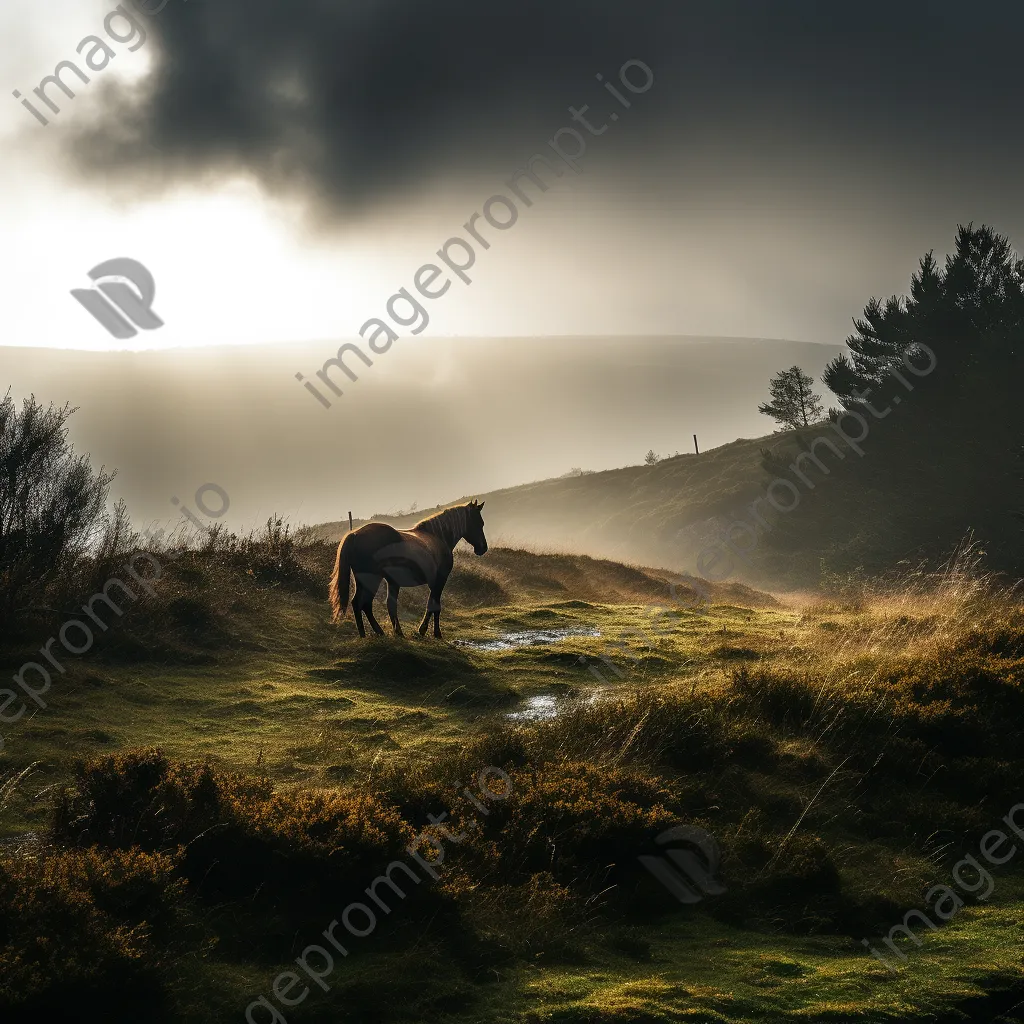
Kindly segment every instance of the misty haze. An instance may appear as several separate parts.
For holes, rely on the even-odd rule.
[[[881,4],[527,0],[505,11],[479,4],[284,0],[7,0],[0,12],[8,103],[1,111],[4,253],[0,417],[0,1008],[4,1021],[494,1024],[1024,1021],[1024,754],[1024,442],[1018,410],[1024,358],[1019,41],[1024,14],[1004,1]]]

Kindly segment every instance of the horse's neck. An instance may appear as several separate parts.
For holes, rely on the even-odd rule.
[[[465,518],[465,510],[460,508],[451,509],[429,521],[428,526],[431,532],[443,539],[450,549],[454,549],[465,532],[466,527]]]

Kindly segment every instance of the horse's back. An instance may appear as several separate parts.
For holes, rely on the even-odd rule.
[[[352,545],[358,548],[375,549],[379,547],[400,542],[402,538],[402,533],[390,525],[383,523],[372,522],[362,526],[348,534],[344,541],[351,541]]]
[[[418,586],[431,584],[443,572],[445,576],[451,571],[452,555],[447,546],[431,533],[414,529],[401,531],[383,523],[370,523],[353,532],[350,557],[353,564],[360,563],[365,572],[376,572],[401,586]]]

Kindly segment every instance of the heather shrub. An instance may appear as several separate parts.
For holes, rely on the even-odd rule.
[[[797,728],[807,725],[820,701],[821,682],[816,683],[809,675],[792,675],[761,666],[755,667],[742,666],[732,673],[730,680],[730,690],[738,705],[749,713],[760,715],[776,726],[783,728]]]
[[[140,848],[149,852],[178,851],[180,874],[209,902],[255,896],[273,903],[339,897],[339,891],[370,880],[392,859],[400,856],[415,834],[396,809],[375,796],[321,791],[275,794],[268,782],[216,771],[208,765],[172,764],[159,750],[134,750],[77,765],[74,789],[61,795],[56,802],[52,831],[55,841],[114,850]]]
[[[125,849],[135,845],[151,851],[166,850],[187,843],[222,819],[225,802],[270,798],[270,783],[216,772],[208,765],[172,764],[158,749],[131,749],[122,753],[75,763],[72,787],[58,795],[55,802],[51,830],[53,840],[70,845],[96,845],[111,849]]]
[[[958,650],[940,659],[903,664],[886,676],[879,688],[889,691],[893,718],[903,733],[922,740],[948,756],[982,756],[998,748],[1009,749],[1019,735],[1019,723],[1024,715],[1024,658],[1005,659],[968,650]]]
[[[463,911],[462,918],[467,938],[466,954],[471,955],[474,965],[501,964],[518,958],[536,960],[540,955],[548,959],[571,957],[574,953],[575,934],[582,929],[591,915],[591,909],[584,897],[573,889],[556,881],[550,872],[537,872],[517,885],[476,886],[460,894]]]
[[[0,858],[0,1003],[6,1020],[57,1019],[57,1014],[72,1005],[102,1004],[104,1020],[130,1020],[142,1001],[150,1007],[154,1019],[159,1019],[163,971],[177,951],[174,928],[186,911],[183,884],[177,877],[173,857],[143,852],[90,849],[56,852],[40,858]]]
[[[548,871],[556,882],[586,887],[600,884],[608,872],[612,876],[634,872],[637,853],[657,834],[680,820],[666,805],[672,797],[657,781],[632,771],[577,762],[550,766],[543,772],[513,772],[510,798],[493,808],[484,825],[485,837],[490,840],[502,871],[519,878]]]

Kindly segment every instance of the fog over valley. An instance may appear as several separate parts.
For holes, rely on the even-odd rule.
[[[179,519],[170,498],[188,499],[199,485],[212,481],[227,490],[232,504],[224,522],[245,529],[275,512],[305,525],[340,520],[351,510],[356,518],[435,504],[583,469],[600,470],[640,464],[650,449],[661,455],[693,451],[693,433],[704,451],[742,437],[759,437],[768,425],[756,406],[768,398],[768,382],[778,367],[798,363],[816,377],[841,349],[836,346],[762,340],[681,338],[420,338],[403,338],[369,367],[347,358],[358,379],[352,383],[334,371],[346,393],[326,410],[293,377],[303,367],[309,376],[337,351],[337,343],[244,346],[134,353],[12,348],[0,350],[0,363],[18,398],[32,393],[81,408],[71,421],[71,439],[98,464],[119,470],[112,488],[139,521]],[[520,542],[532,540],[528,520],[514,531]]]

